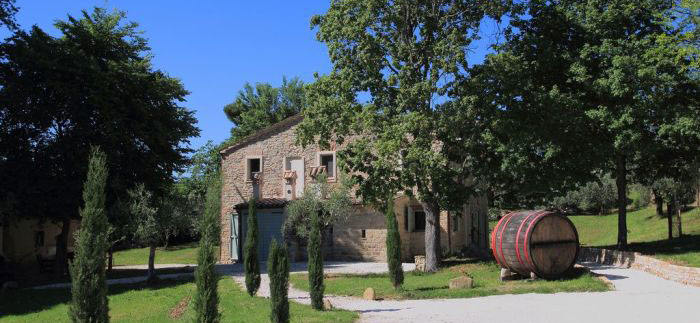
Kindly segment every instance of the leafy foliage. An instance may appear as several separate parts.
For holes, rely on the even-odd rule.
[[[270,304],[271,310],[270,317],[270,321],[274,323],[285,323],[289,322],[289,301],[287,296],[289,287],[289,262],[286,248],[282,245],[278,244],[276,240],[271,240],[267,264],[270,281]]]
[[[91,150],[87,176],[83,192],[84,207],[80,209],[81,221],[81,227],[76,237],[75,258],[70,267],[72,286],[71,291],[72,299],[69,312],[70,317],[73,322],[109,322],[106,276],[105,272],[109,225],[105,208],[105,190],[108,174],[106,155],[94,146]]]
[[[188,94],[180,81],[153,67],[151,51],[136,24],[125,22],[125,13],[97,8],[93,11],[55,23],[61,36],[53,37],[35,26],[29,31],[18,31],[0,46],[0,133],[0,178],[4,184],[0,191],[1,206],[9,215],[42,218],[64,222],[77,215],[90,146],[97,145],[105,152],[111,178],[106,187],[106,206],[109,211],[119,199],[128,200],[127,191],[139,182],[160,197],[169,186],[175,173],[186,166],[189,138],[199,134],[193,113],[180,105]],[[57,262],[64,258],[66,243],[57,245]],[[109,212],[110,221],[115,227],[123,222],[112,218],[123,214]],[[68,232],[61,235],[67,240]]]
[[[315,183],[306,187],[301,197],[294,200],[290,201],[287,207],[287,214],[283,227],[283,231],[288,235],[294,236],[304,239],[308,238],[311,227],[311,215],[320,213],[320,217],[321,226],[324,228],[334,224],[343,222],[353,213],[352,201],[350,190],[352,185],[348,178],[344,176],[340,176],[340,181],[339,185],[329,183],[325,174],[317,176]]]
[[[469,119],[486,123],[479,130],[486,145],[484,151],[495,152],[493,169],[505,170],[506,179],[516,177],[507,174],[527,174],[543,187],[549,182],[560,188],[575,187],[577,183],[589,182],[594,170],[610,172],[617,182],[618,244],[623,249],[627,243],[626,215],[628,178],[643,174],[631,170],[643,159],[654,160],[666,151],[672,150],[675,156],[697,156],[699,134],[696,120],[700,120],[697,101],[698,82],[691,78],[693,64],[674,25],[669,23],[672,1],[661,0],[617,1],[537,1],[524,2],[510,21],[511,25],[506,32],[506,41],[497,54],[489,56],[484,64],[471,69],[472,78],[465,82],[465,104],[475,109]]]
[[[323,297],[324,293],[323,272],[323,260],[321,244],[322,244],[321,233],[321,216],[320,212],[310,213],[310,229],[307,249],[308,259],[308,276],[310,289],[311,305],[315,310],[323,310]]]
[[[224,107],[224,111],[229,120],[235,124],[231,131],[231,138],[227,141],[234,142],[258,130],[292,116],[298,114],[306,105],[304,89],[304,84],[299,78],[295,77],[290,80],[283,78],[281,87],[275,88],[267,83],[258,83],[253,86],[247,82],[244,86],[244,89],[239,92],[234,102],[229,104]]]
[[[570,191],[564,196],[558,197],[553,200],[553,205],[561,210],[581,211],[591,213],[604,214],[608,210],[614,207],[617,200],[617,190],[615,180],[606,174],[600,177],[598,181],[589,182],[575,190]]]
[[[0,26],[4,25],[8,28],[12,30],[17,29],[18,27],[14,18],[14,15],[17,13],[18,9],[15,4],[15,0],[0,0]]]
[[[317,39],[327,45],[333,69],[330,74],[317,79],[307,90],[308,107],[303,111],[305,118],[298,128],[299,141],[303,144],[317,143],[324,147],[332,141],[349,143],[339,156],[358,184],[358,193],[366,203],[379,205],[390,192],[404,191],[424,202],[426,209],[426,270],[435,272],[440,257],[439,228],[434,224],[441,209],[454,209],[473,193],[474,188],[465,181],[469,173],[468,157],[456,143],[464,137],[450,123],[451,114],[446,113],[441,104],[468,67],[467,53],[477,33],[480,22],[488,14],[498,17],[503,9],[499,1],[378,1],[348,0],[332,2],[326,14],[312,17],[311,24],[318,29]]]
[[[389,276],[394,288],[399,289],[403,283],[404,279],[404,275],[402,266],[401,247],[401,241],[396,216],[394,212],[393,201],[393,197],[389,197],[387,204],[386,216],[387,234],[386,239],[387,261],[389,269]]]
[[[206,192],[206,198],[204,215],[201,222],[201,226],[199,230],[201,234],[198,253],[198,265],[195,271],[195,279],[197,290],[194,299],[194,306],[196,314],[196,322],[211,323],[219,322],[221,315],[218,309],[219,299],[217,288],[219,278],[216,269],[217,258],[215,245],[217,245],[220,237],[220,224],[221,186],[221,179],[212,177],[210,184]]]
[[[255,205],[255,198],[251,198],[248,202],[249,206],[247,217],[247,229],[244,247],[244,258],[245,276],[246,290],[250,296],[255,296],[259,288],[261,279],[257,248],[258,244],[258,230],[257,217]]]

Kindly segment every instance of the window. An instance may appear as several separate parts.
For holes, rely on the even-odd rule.
[[[335,168],[336,164],[335,157],[335,152],[323,152],[319,153],[319,166],[325,166],[327,175],[329,179],[334,179],[335,177]]]
[[[425,231],[425,212],[423,211],[414,211],[414,230],[412,231]]]
[[[255,175],[261,173],[262,171],[262,158],[260,157],[248,157],[246,163],[247,175],[246,179],[247,181],[251,181],[253,180]]]
[[[459,232],[460,226],[460,222],[461,214],[459,213],[454,213],[452,216],[452,231],[455,232]]]
[[[366,231],[367,230],[363,229],[361,231],[361,236],[363,239],[366,238]]]
[[[35,234],[35,248],[43,247],[44,245],[45,236],[44,231],[36,231]]]

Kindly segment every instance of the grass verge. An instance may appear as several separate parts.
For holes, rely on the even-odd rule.
[[[627,218],[629,250],[638,252],[677,264],[685,266],[700,267],[700,208],[695,208],[682,213],[683,238],[668,241],[667,218],[657,216],[654,207],[628,212]],[[600,216],[591,216],[587,215],[569,216],[578,230],[580,241],[583,246],[614,248],[617,240],[617,213]]]
[[[191,322],[195,316],[190,301],[195,292],[195,284],[191,281],[183,281],[165,280],[151,286],[142,284],[109,286],[109,294],[110,318],[112,322],[171,322],[176,321]],[[23,289],[6,291],[0,294],[0,317],[2,322],[69,322],[68,311],[68,303],[70,299],[70,291],[66,289],[36,290]],[[250,297],[228,276],[219,281],[220,309],[222,316],[222,322],[269,322],[269,300],[264,298]],[[354,322],[358,317],[357,313],[339,310],[321,312],[313,310],[310,306],[290,302],[290,311],[292,322]]]
[[[392,287],[387,274],[349,275],[328,275],[324,280],[326,294],[354,296],[361,297],[365,289],[369,287],[374,288],[377,297],[385,299],[421,299],[444,298],[465,298],[505,294],[540,293],[573,292],[594,292],[610,290],[609,286],[602,281],[596,278],[583,268],[573,268],[563,279],[554,281],[537,280],[533,281],[525,280],[502,282],[499,279],[500,270],[496,263],[491,261],[447,262],[437,273],[429,274],[417,272],[406,273],[405,281],[402,290],[398,291]],[[474,289],[449,289],[448,284],[450,279],[458,277],[464,273],[468,273],[474,280]],[[308,280],[306,274],[292,274],[289,281],[297,288],[308,291]]]
[[[198,243],[195,242],[190,243],[157,248],[155,259],[155,264],[197,264],[197,257]],[[148,260],[149,248],[136,248],[118,251],[114,253],[114,266],[129,265],[143,265],[148,264]]]

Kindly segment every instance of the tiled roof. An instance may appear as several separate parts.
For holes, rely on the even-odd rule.
[[[286,206],[289,200],[278,198],[262,198],[264,199],[259,199],[255,201],[256,209],[263,209],[282,208]],[[234,206],[237,209],[246,209],[249,207],[249,203],[247,202],[240,203]]]
[[[237,141],[224,149],[220,150],[221,155],[227,154],[252,143],[268,137],[269,136],[277,133],[300,122],[303,118],[302,114],[298,114],[288,118],[259,130],[254,133],[247,136]]]

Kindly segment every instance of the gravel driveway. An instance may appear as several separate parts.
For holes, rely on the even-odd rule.
[[[700,322],[700,289],[665,280],[647,273],[631,269],[585,264],[597,273],[607,276],[615,284],[615,291],[600,293],[571,293],[503,295],[464,299],[447,299],[392,301],[369,301],[352,297],[328,296],[334,307],[360,312],[360,322],[506,322],[511,323],[524,322],[548,322],[557,323],[578,322],[582,323],[627,322],[650,322],[695,323]],[[347,273],[369,273],[386,271],[386,263],[327,263],[324,272]],[[290,287],[289,298],[305,305],[310,303],[308,293]],[[243,285],[244,279],[239,265],[226,268],[236,281]],[[267,275],[263,274],[259,296],[269,296],[269,281]],[[292,264],[292,271],[299,272],[306,270],[304,264]],[[412,264],[404,264],[405,270],[413,270]]]

